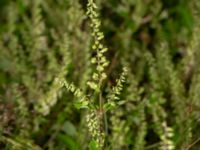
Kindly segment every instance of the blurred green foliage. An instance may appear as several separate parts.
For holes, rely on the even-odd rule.
[[[200,31],[198,18],[200,9],[198,1],[178,0],[96,0],[105,37],[104,43],[109,49],[106,56],[110,63],[106,70],[108,88],[103,83],[103,97],[106,98],[112,86],[116,83],[115,79],[119,78],[122,66],[126,66],[129,71],[125,87],[120,95],[120,103],[118,108],[107,113],[105,145],[105,150],[139,150],[156,149],[170,150],[169,145],[175,145],[170,149],[190,150],[198,150],[200,142],[193,143],[200,137],[199,110],[200,106],[199,97],[200,80],[199,67],[200,63],[199,40]],[[89,149],[94,150],[98,149],[97,143],[91,139],[87,127],[86,117],[89,112],[85,110],[77,110],[74,106],[75,97],[55,82],[56,77],[64,78],[83,90],[89,96],[93,94],[85,84],[91,79],[91,75],[94,69],[90,63],[90,59],[96,54],[91,49],[92,37],[88,19],[86,15],[87,5],[87,0],[14,0],[0,0],[0,149],[11,150],[38,150],[42,149],[57,150],[70,150]]]

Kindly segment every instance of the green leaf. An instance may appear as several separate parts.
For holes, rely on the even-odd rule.
[[[78,109],[87,108],[85,109],[90,108],[88,106],[88,102],[77,102],[73,104],[75,105],[74,106]]]
[[[71,136],[75,136],[77,133],[76,128],[71,122],[67,121],[63,124],[62,131],[64,131],[67,135]]]
[[[89,150],[100,150],[98,143],[96,141],[92,140],[89,145]]]
[[[63,134],[59,134],[57,137],[57,139],[61,142],[66,145],[68,150],[80,150],[80,146],[77,144],[79,143],[75,143],[77,142],[72,138],[69,136]]]
[[[117,105],[113,102],[109,102],[109,103],[104,104],[103,108],[106,110],[111,110],[115,108],[116,106]]]

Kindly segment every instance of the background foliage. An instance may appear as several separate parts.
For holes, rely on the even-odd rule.
[[[96,0],[101,24],[100,30],[104,33],[103,45],[108,48],[106,58],[111,63],[104,69],[107,76],[101,87],[101,92],[104,100],[113,95],[120,99],[115,102],[117,107],[106,112],[100,109],[75,109],[83,104],[77,103],[77,97],[73,96],[74,87],[80,88],[87,97],[97,98],[96,94],[91,89],[96,89],[92,81],[87,84],[96,68],[91,63],[91,59],[96,57],[96,52],[91,49],[94,42],[90,25],[91,19],[86,14],[88,8],[86,0],[25,0],[0,0],[0,149],[11,150],[38,150],[42,149],[57,150],[103,149],[124,150],[155,150],[159,149],[166,150],[197,150],[200,146],[199,140],[200,136],[200,112],[200,72],[199,68],[200,64],[199,37],[200,32],[199,19],[199,2],[195,0],[191,1],[183,0]],[[104,135],[94,135],[90,134],[95,132],[96,128],[92,128],[97,114],[103,112],[106,121],[102,123]],[[119,94],[113,86],[120,84],[118,78],[122,79],[126,75],[126,82],[123,89],[119,86]],[[99,149],[97,142],[98,138],[106,140]],[[128,69],[128,73],[121,73],[124,66]],[[58,84],[57,78],[64,79]],[[74,84],[68,85],[67,81]]]

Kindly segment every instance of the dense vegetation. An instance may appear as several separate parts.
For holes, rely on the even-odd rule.
[[[128,150],[198,150],[200,146],[200,49],[200,25],[199,21],[200,11],[200,2],[195,0],[77,0],[0,0],[0,149],[5,150]]]

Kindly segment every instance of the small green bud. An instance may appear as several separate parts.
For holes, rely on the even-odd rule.
[[[98,39],[99,41],[103,39],[104,37],[104,35],[100,35],[97,37],[97,41]]]
[[[102,53],[98,53],[97,55],[100,59],[103,55]]]
[[[105,69],[100,65],[98,65],[97,67],[97,71],[101,72]]]
[[[175,146],[173,145],[169,145],[168,148],[168,150],[174,150],[175,148]]]
[[[101,53],[104,53],[108,51],[108,48],[103,48],[101,51]]]
[[[98,89],[98,87],[96,83],[92,82],[88,81],[90,82],[87,82],[87,84],[91,89],[96,90]]]
[[[109,62],[107,61],[101,65],[104,67],[107,67],[109,64]]]
[[[102,80],[106,79],[107,77],[108,76],[104,73],[102,73],[101,78],[102,76]]]
[[[101,63],[105,63],[106,62],[106,58],[104,57],[105,56],[101,57],[101,61],[100,59]]]
[[[103,47],[103,45],[101,44],[99,44],[99,49],[102,49]]]
[[[96,80],[100,79],[99,78],[99,75],[96,73],[93,74],[93,79]]]
[[[97,47],[95,44],[92,46],[92,50],[93,48],[94,50],[98,48]]]
[[[92,65],[93,64],[97,63],[97,61],[95,57],[94,56],[91,60]]]
[[[99,41],[95,41],[95,45],[99,45]]]

